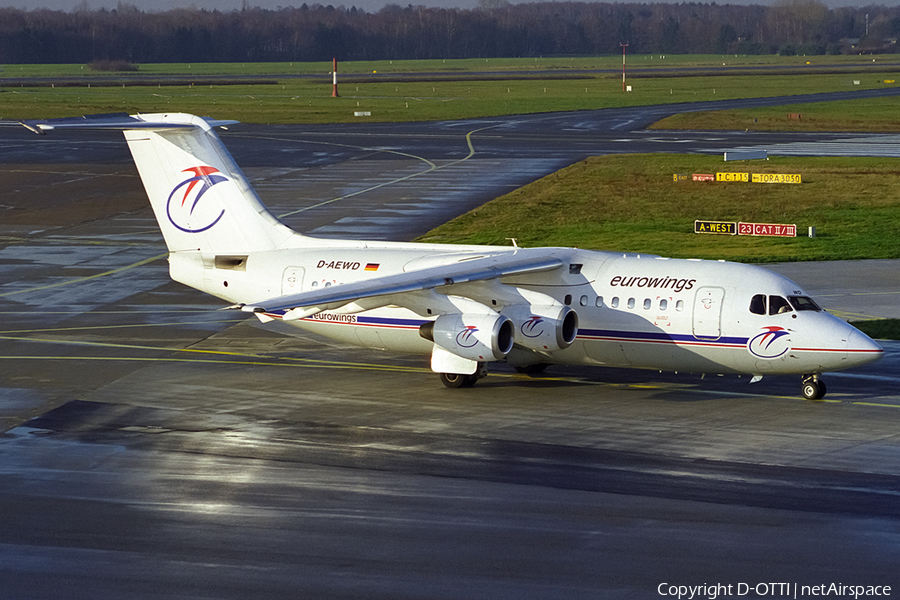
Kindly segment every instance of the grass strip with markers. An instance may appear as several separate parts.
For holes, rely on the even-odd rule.
[[[897,87],[900,76],[900,59],[885,57],[874,63],[855,57],[761,57],[677,56],[663,58],[646,55],[629,56],[629,93],[622,92],[621,57],[540,58],[354,62],[338,64],[340,97],[332,98],[331,63],[228,63],[137,65],[137,72],[117,73],[91,71],[82,65],[7,65],[0,78],[0,119],[39,119],[114,112],[186,112],[254,123],[321,123],[375,121],[389,122],[462,119],[507,115],[777,96]],[[754,119],[772,120],[780,130],[837,130],[842,122],[861,131],[900,131],[900,125],[889,110],[897,101],[854,101],[853,111],[840,110],[812,115],[810,109],[780,109],[739,118],[740,129]],[[691,122],[695,128],[716,128],[714,117],[706,113]],[[786,112],[807,112],[807,119],[790,120]],[[23,83],[27,77],[55,78],[30,83]],[[735,69],[726,73],[714,73],[714,67]]]
[[[574,246],[583,248],[645,253],[684,258],[723,259],[754,263],[795,261],[900,258],[900,238],[893,233],[894,224],[900,221],[900,158],[773,158],[767,161],[723,162],[721,156],[656,154],[599,156],[571,165],[459,217],[421,237],[419,241],[508,245],[508,238],[516,238],[520,246]],[[786,238],[694,234],[694,220],[797,224],[798,237]],[[720,172],[777,173],[801,174],[802,184],[770,184],[673,181],[673,175]],[[815,239],[807,236],[809,226],[817,227]]]

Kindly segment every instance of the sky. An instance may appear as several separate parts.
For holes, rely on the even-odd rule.
[[[397,4],[404,6],[411,3],[416,6],[474,8],[477,4],[477,0],[305,0],[309,4],[317,3],[325,5],[331,4],[335,6],[354,6],[374,13],[387,4]],[[133,5],[144,11],[155,12],[178,8],[193,7],[210,10],[215,9],[225,12],[241,9],[244,0],[125,0],[124,3]],[[115,9],[119,0],[0,0],[0,7],[9,7],[29,10],[44,8],[55,10],[72,11],[78,6],[86,5],[91,9]],[[890,6],[900,5],[900,0],[823,0],[828,7],[877,5]],[[287,6],[300,6],[304,0],[248,0],[249,6],[270,9]],[[769,4],[774,0],[715,0],[719,4]],[[645,2],[649,0],[601,0],[615,2]],[[683,0],[660,0],[668,2],[677,3]],[[522,0],[511,0],[515,3]]]

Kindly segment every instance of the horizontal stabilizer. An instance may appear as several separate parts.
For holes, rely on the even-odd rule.
[[[31,120],[21,121],[21,125],[38,134],[43,135],[48,131],[59,129],[108,129],[125,131],[144,129],[151,130],[189,128],[199,126],[204,129],[235,124],[239,121],[227,120],[217,120],[207,117],[200,117],[179,113],[146,115],[147,119],[140,115],[129,115],[125,113],[117,113],[43,120]]]

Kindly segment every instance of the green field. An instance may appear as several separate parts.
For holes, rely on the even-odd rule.
[[[873,64],[870,57],[767,57],[675,56],[664,58],[639,55],[628,57],[630,94],[622,92],[621,56],[566,58],[488,59],[343,63],[339,65],[339,98],[331,98],[331,63],[288,63],[139,65],[136,73],[95,72],[82,65],[4,65],[0,85],[0,119],[48,118],[107,112],[151,112],[176,110],[258,123],[315,123],[322,122],[447,120],[515,114],[812,93],[890,87],[900,80],[900,58],[885,57]],[[859,120],[876,119],[876,125],[858,125],[884,130],[887,104],[875,105],[870,118],[868,104],[854,104]],[[7,82],[16,77],[54,77],[61,81],[32,87],[13,86]],[[168,85],[171,76],[189,79],[217,78],[214,84]],[[272,81],[266,84],[220,84],[243,75]],[[707,75],[708,69],[724,65],[739,69],[729,75]],[[810,121],[781,122],[782,129],[808,128]],[[822,118],[813,126],[830,130],[831,122]],[[660,74],[645,71],[663,65],[667,70]],[[292,75],[319,75],[300,79]],[[401,78],[416,73],[412,81]],[[355,112],[372,113],[360,118]],[[606,73],[583,72],[607,69]]]
[[[426,72],[487,70],[502,71],[542,69],[620,69],[623,56],[616,54],[597,56],[505,58],[354,61],[339,61],[339,71],[344,73],[391,72]],[[890,55],[882,55],[873,60],[873,56],[833,55],[812,57],[767,55],[669,55],[663,58],[656,55],[627,54],[628,69],[637,69],[664,66],[674,68],[697,68],[727,66],[752,68],[793,66],[814,69],[848,66],[853,67],[868,66],[872,63],[896,65],[900,63],[900,58]],[[201,63],[170,63],[136,64],[137,73],[145,74],[177,74],[280,75],[322,73],[331,74],[332,61],[313,62]],[[84,75],[93,74],[89,65],[75,64],[3,64],[2,77],[36,76],[40,77]]]
[[[787,105],[739,110],[705,111],[677,114],[653,124],[652,129],[725,130],[743,129],[753,131],[789,131],[808,132],[823,131],[846,132],[871,132],[875,133],[900,131],[900,97],[884,97],[857,101],[842,101]]]
[[[899,219],[900,159],[848,158],[773,158],[767,161],[723,162],[721,156],[663,155],[613,155],[588,159],[537,181],[455,219],[421,237],[422,241],[508,245],[507,238],[516,238],[520,246],[553,245],[656,254],[673,257],[719,259],[757,263],[793,261],[900,257],[900,239],[892,232]],[[797,224],[799,235],[794,238],[708,235],[694,234],[694,220]],[[672,175],[717,172],[780,173],[801,174],[802,184],[717,183],[688,181],[674,183]],[[817,235],[813,240],[806,235],[810,226],[816,227]],[[541,219],[523,219],[521,215],[540,215]]]
[[[597,56],[414,60],[346,61],[339,62],[339,72],[348,74],[425,72],[430,73],[448,72],[558,70],[611,69],[618,72],[622,64],[622,55],[617,54]],[[900,58],[892,55],[870,56],[840,55],[816,56],[742,55],[669,55],[627,54],[627,71],[637,73],[648,68],[699,69],[727,66],[754,70],[769,67],[793,67],[811,72],[818,72],[839,69],[859,70],[874,66],[886,65],[895,70],[900,63]],[[137,64],[135,74],[165,75],[169,74],[283,76],[299,74],[319,74],[330,77],[332,61],[315,62],[247,63],[171,63]],[[92,71],[89,65],[75,64],[2,65],[1,77],[65,77],[103,74]],[[115,77],[116,72],[104,74]]]
[[[854,321],[850,323],[874,339],[881,339],[900,340],[900,319],[876,319],[864,321]]]

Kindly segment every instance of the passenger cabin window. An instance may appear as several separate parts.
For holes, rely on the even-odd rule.
[[[661,298],[659,307],[661,311],[663,311],[667,310],[668,303],[667,299],[662,299]]]
[[[568,306],[572,305],[572,295],[570,294],[566,294],[564,300],[564,304]]]
[[[580,297],[579,304],[582,306],[587,306],[589,299],[587,295],[583,295]]]
[[[822,310],[811,298],[803,296],[788,296],[788,300],[793,308],[797,311],[808,311],[821,312]]]
[[[649,299],[645,299],[643,303],[643,307],[645,310],[649,310],[651,308],[652,304],[652,300],[648,298]]]
[[[629,298],[627,304],[628,309],[633,309],[635,306],[635,299],[633,298]]]
[[[787,300],[780,296],[770,295],[768,299],[769,301],[769,315],[773,315],[787,313],[792,311],[791,307]]]
[[[611,307],[614,308],[618,308],[619,302],[619,298],[617,297],[613,297],[611,303]]]
[[[602,307],[603,305],[603,298],[602,296],[598,296],[595,303],[596,307]]]

